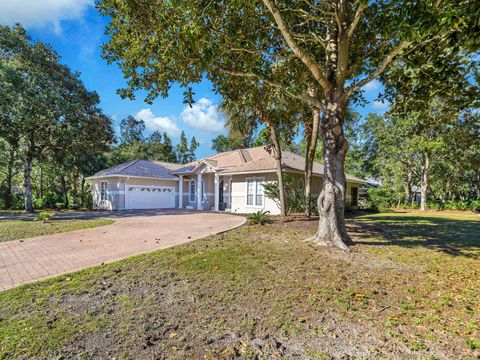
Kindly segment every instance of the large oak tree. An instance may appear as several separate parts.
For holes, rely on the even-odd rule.
[[[346,231],[344,215],[345,184],[344,163],[348,148],[343,129],[345,110],[349,102],[363,86],[383,73],[394,62],[409,52],[420,51],[426,46],[469,41],[469,45],[475,46],[479,3],[473,0],[447,1],[436,0],[412,1],[383,0],[377,1],[328,0],[324,1],[292,0],[239,0],[235,1],[187,0],[101,0],[98,5],[102,14],[109,16],[111,21],[107,29],[110,40],[104,47],[104,56],[109,61],[118,63],[129,80],[127,88],[120,91],[123,96],[133,97],[136,90],[143,89],[148,92],[147,102],[158,96],[167,96],[173,82],[178,82],[186,86],[190,83],[201,81],[205,73],[220,94],[228,94],[232,88],[240,88],[250,81],[261,82],[320,111],[322,115],[318,119],[324,154],[324,184],[318,202],[320,216],[318,232],[314,238],[317,243],[345,248],[352,243]]]

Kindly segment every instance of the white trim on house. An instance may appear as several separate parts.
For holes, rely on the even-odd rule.
[[[306,174],[305,173],[304,171],[300,171],[295,169],[287,168],[283,169],[284,174],[285,173],[292,173],[302,175]],[[360,184],[366,184],[369,182],[365,181],[348,179],[346,175],[346,181],[351,183]],[[318,177],[323,179],[323,174],[316,173],[312,172],[312,176],[314,177]]]
[[[224,172],[220,171],[219,174],[220,176],[227,175],[238,175],[253,174],[272,173],[276,173],[276,170],[253,170],[255,171],[248,170],[250,171],[246,171],[228,172]]]
[[[246,178],[245,179],[246,186],[245,201],[245,207],[248,208],[264,208],[265,206],[265,197],[263,187],[263,183],[265,183],[265,177],[248,177]],[[248,194],[249,196],[248,189],[248,182],[250,181],[253,180],[255,185],[254,189],[253,198],[253,204],[251,205],[248,204]],[[258,189],[259,183],[261,187],[262,186],[261,194],[260,195],[262,200],[260,205],[257,204],[257,196],[259,196]]]
[[[127,180],[130,178],[146,179],[153,180],[157,180],[155,179],[161,180],[178,182],[179,180],[178,178],[174,179],[170,178],[156,177],[147,177],[128,175],[123,175],[113,174],[111,175],[93,176],[85,178],[87,180],[95,179],[114,178],[127,178]]]

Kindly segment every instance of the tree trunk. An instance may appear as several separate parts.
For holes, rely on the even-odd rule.
[[[285,190],[283,182],[282,159],[282,155],[280,146],[277,132],[274,123],[273,125],[268,117],[269,116],[265,116],[265,122],[267,127],[270,131],[270,139],[272,143],[273,151],[273,155],[275,159],[276,163],[276,172],[278,184],[279,192],[280,210],[281,216],[286,216]]]
[[[75,194],[77,193],[78,187],[78,180],[79,176],[78,172],[75,171],[72,175],[71,180],[72,178],[72,189]]]
[[[80,205],[83,209],[84,206],[84,197],[85,183],[85,179],[86,178],[82,177],[81,182],[81,190]]]
[[[451,183],[450,178],[447,178],[446,182],[445,191],[445,200],[449,199],[450,201],[451,197]]]
[[[311,214],[311,205],[312,199],[311,190],[312,180],[313,166],[318,138],[320,118],[320,114],[319,110],[315,109],[313,111],[313,116],[312,125],[306,135],[307,149],[306,148],[305,175],[304,183],[305,185],[305,202],[306,208],[305,215],[310,218]]]
[[[31,175],[33,159],[33,155],[31,151],[32,150],[27,150],[24,173],[24,179],[25,201],[25,211],[30,212],[34,212],[32,199],[31,180]]]
[[[405,181],[404,182],[404,189],[405,195],[404,204],[408,205],[410,201],[412,195],[411,192],[413,176],[413,172],[410,167],[410,169],[407,170],[407,176]]]
[[[4,204],[5,208],[11,208],[12,206],[13,201],[12,196],[12,187],[13,169],[15,160],[15,156],[16,152],[14,147],[10,146],[9,153],[9,157],[7,167],[7,171],[6,188],[4,196]]]
[[[322,190],[318,199],[319,221],[318,231],[313,240],[320,245],[329,246],[334,246],[346,250],[348,246],[353,244],[346,230],[345,221],[345,203],[346,181],[344,170],[344,163],[346,154],[348,150],[348,143],[343,132],[343,120],[344,110],[338,102],[332,100],[326,104],[326,110],[323,114],[320,132],[323,142],[324,166],[324,180]]]
[[[40,165],[39,163],[40,171],[40,197],[43,197],[43,162],[41,158],[40,160]]]
[[[67,186],[66,188],[66,183],[64,175],[62,175],[61,174],[60,179],[62,190],[62,194],[64,198],[65,207],[68,208],[69,204],[68,195]]]
[[[430,159],[428,155],[424,155],[424,162],[422,166],[421,187],[420,185],[421,199],[420,209],[423,210],[427,210],[427,201],[428,179],[428,175],[430,164]]]

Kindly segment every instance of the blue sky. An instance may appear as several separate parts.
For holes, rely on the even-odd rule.
[[[139,93],[135,101],[123,100],[116,94],[116,90],[124,86],[125,82],[122,72],[114,65],[108,65],[101,57],[100,45],[108,39],[103,33],[108,20],[100,16],[94,7],[92,0],[0,0],[0,24],[11,25],[18,21],[26,28],[33,39],[48,43],[61,55],[62,61],[73,70],[81,72],[81,77],[88,89],[97,91],[100,95],[102,108],[106,115],[111,116],[117,130],[120,119],[132,115],[145,120],[147,128],[146,135],[155,130],[166,131],[176,144],[181,131],[184,130],[188,137],[195,136],[200,143],[200,147],[197,151],[197,157],[203,157],[212,154],[211,139],[225,132],[223,126],[223,119],[216,106],[220,103],[220,97],[213,92],[211,84],[207,81],[193,86],[196,102],[191,109],[183,103],[183,89],[175,85],[167,98],[159,98],[151,105],[145,104],[143,94]],[[365,94],[369,103],[357,109],[362,114],[373,112],[384,112],[389,105],[375,102],[382,85],[375,81],[365,87]]]

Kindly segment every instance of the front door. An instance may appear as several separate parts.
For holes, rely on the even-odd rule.
[[[221,180],[219,186],[219,209],[222,210],[223,210],[224,194],[224,182],[225,181]]]

